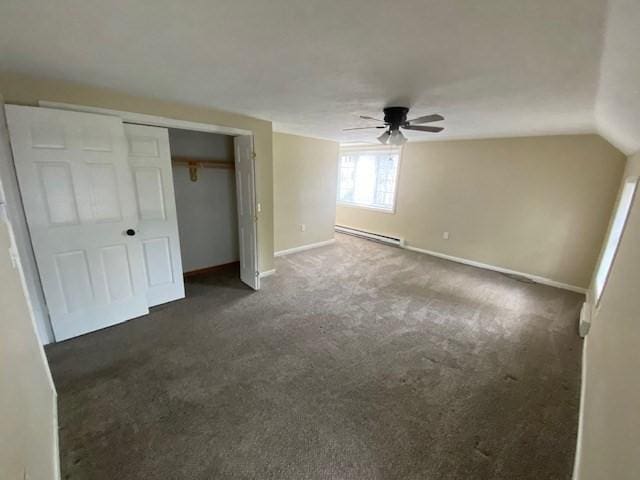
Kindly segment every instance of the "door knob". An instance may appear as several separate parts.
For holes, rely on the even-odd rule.
[[[126,235],[130,236],[134,236],[136,233],[137,232],[133,229],[127,229],[125,233],[126,233]]]

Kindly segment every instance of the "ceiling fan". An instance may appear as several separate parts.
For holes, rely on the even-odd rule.
[[[400,129],[439,133],[445,129],[441,127],[415,125],[420,124],[435,122],[444,120],[444,117],[438,114],[427,115],[410,120],[407,120],[407,115],[410,109],[406,107],[387,107],[383,109],[384,115],[384,120],[379,120],[369,116],[360,116],[360,118],[368,120],[373,120],[384,123],[384,125],[376,126],[348,128],[342,131],[366,129],[374,128],[379,129],[385,129],[384,133],[377,138],[380,143],[384,144],[401,145],[407,142],[407,138],[402,133]]]

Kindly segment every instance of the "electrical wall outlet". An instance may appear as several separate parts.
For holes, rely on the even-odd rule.
[[[443,231],[442,237],[443,239],[448,240],[449,238],[449,232],[445,231],[444,233]]]
[[[301,232],[305,232],[306,230],[306,224],[299,224],[299,229]]]

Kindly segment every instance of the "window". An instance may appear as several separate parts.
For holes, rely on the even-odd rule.
[[[392,212],[394,208],[400,149],[387,147],[379,148],[372,147],[364,149],[342,149],[340,155],[338,186],[338,202],[346,204],[372,208]]]
[[[607,238],[602,256],[596,272],[594,283],[596,297],[594,301],[598,304],[606,283],[627,219],[629,212],[631,208],[638,180],[636,179],[629,179],[624,184],[619,203]]]

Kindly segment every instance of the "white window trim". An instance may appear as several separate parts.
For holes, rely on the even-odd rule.
[[[394,207],[390,209],[363,204],[352,202],[343,201],[337,200],[337,204],[342,206],[355,208],[374,211],[382,213],[393,214],[395,213],[395,198],[394,201]]]
[[[612,271],[614,267],[620,246],[623,240],[636,198],[640,189],[640,177],[626,177],[623,181],[623,188],[628,184],[635,184],[635,188],[633,194],[630,199],[629,210],[627,211],[617,244],[615,246],[609,266],[604,280],[600,292],[598,292],[595,283],[595,278],[603,260],[604,252],[607,247],[607,243],[610,239],[610,230],[613,226],[613,224],[609,226],[609,230],[605,237],[605,243],[594,274],[594,286],[593,290],[595,297],[595,310],[596,314],[600,311],[601,301],[606,292]],[[615,216],[620,205],[617,204],[614,211],[612,222],[615,218]]]
[[[336,204],[342,206],[373,211],[388,214],[396,214],[398,191],[404,146],[393,148],[398,151],[398,159],[393,198],[392,208],[376,207],[371,205],[345,201],[337,199]],[[383,152],[389,152],[390,146],[379,145],[381,146],[374,145],[352,146],[348,146],[340,147],[339,154],[337,191],[339,197],[340,187],[340,166],[341,158],[344,153],[357,152],[357,153],[370,152],[378,153]]]

